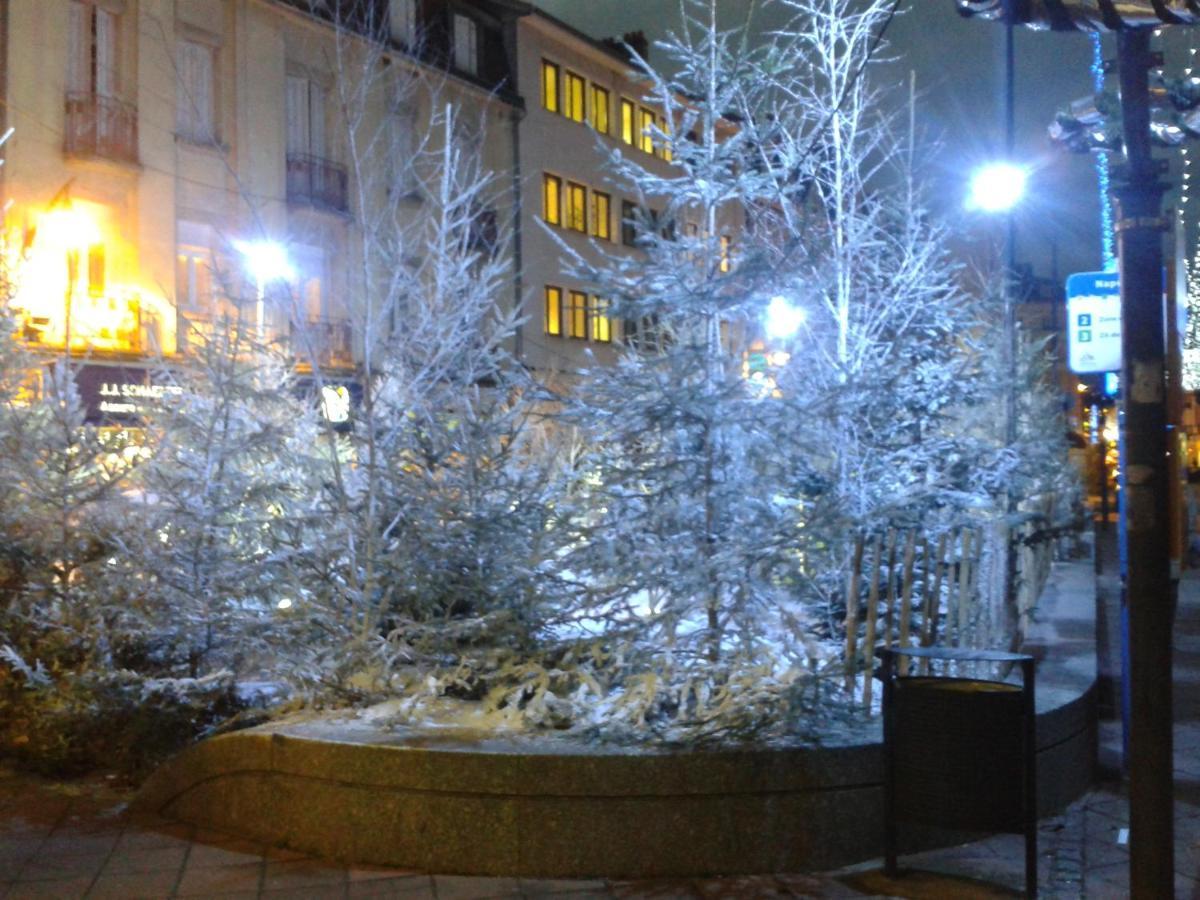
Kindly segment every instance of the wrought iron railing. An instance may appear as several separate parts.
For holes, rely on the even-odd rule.
[[[137,163],[137,109],[134,105],[108,97],[87,92],[66,93],[65,105],[64,153],[74,156],[98,157],[125,162]]]
[[[352,331],[349,322],[342,320],[319,319],[300,322],[290,321],[290,347],[299,364],[304,367],[339,368],[349,368],[354,366]]]
[[[346,168],[329,160],[307,154],[288,152],[286,159],[286,177],[287,199],[290,203],[306,205],[333,212],[344,213],[349,212],[348,191],[348,174]]]

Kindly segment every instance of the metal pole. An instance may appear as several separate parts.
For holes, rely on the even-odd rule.
[[[256,274],[256,336],[260,345],[265,343],[265,281],[262,274]]]
[[[1006,425],[1005,442],[1009,447],[1016,442],[1017,434],[1016,408],[1017,338],[1015,317],[1016,241],[1015,211],[1010,208],[1006,216],[1006,227],[1004,253],[1003,311],[1006,346],[1006,366],[1009,383],[1006,398]],[[1004,135],[1006,162],[1012,164],[1015,150],[1015,81],[1014,28],[1010,18],[1005,27]]]
[[[1118,37],[1123,124],[1128,171],[1115,193],[1119,215],[1117,225],[1122,305],[1123,392],[1125,407],[1125,524],[1128,549],[1129,677],[1130,689],[1130,887],[1133,898],[1160,898],[1174,895],[1171,635],[1166,420],[1161,199],[1164,188],[1150,149],[1148,71],[1154,63],[1148,28],[1119,32]]]

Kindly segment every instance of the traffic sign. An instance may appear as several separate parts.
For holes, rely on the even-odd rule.
[[[1118,275],[1114,272],[1076,273],[1068,277],[1066,284],[1068,327],[1068,368],[1077,374],[1117,371],[1121,370],[1121,307]]]

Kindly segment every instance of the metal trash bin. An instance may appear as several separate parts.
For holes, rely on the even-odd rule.
[[[885,762],[885,849],[887,874],[897,875],[897,823],[901,820],[963,830],[1012,832],[1025,834],[1026,895],[1035,898],[1037,885],[1035,698],[1034,659],[1030,656],[996,651],[928,647],[920,648],[880,648],[876,653],[882,662],[877,674],[883,683],[883,719]],[[1021,685],[995,680],[932,675],[899,675],[898,657],[927,660],[1019,665],[1022,675]]]

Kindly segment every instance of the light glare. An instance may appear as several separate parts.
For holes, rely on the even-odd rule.
[[[294,271],[288,260],[286,250],[282,245],[271,241],[258,241],[254,242],[238,241],[234,245],[245,257],[248,268],[257,281],[264,283],[275,280],[289,279],[293,277]]]
[[[1024,168],[1010,163],[992,163],[978,170],[972,180],[967,203],[968,208],[982,210],[986,212],[1001,212],[1009,210],[1019,203],[1025,192],[1027,174]]]
[[[794,335],[806,320],[806,314],[803,309],[793,306],[783,297],[778,295],[771,298],[766,311],[766,330],[771,337],[785,339]]]

